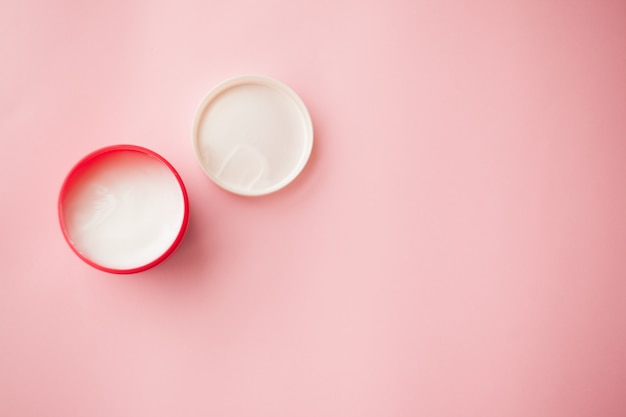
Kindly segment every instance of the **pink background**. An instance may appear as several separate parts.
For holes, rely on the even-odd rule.
[[[1,148],[0,409],[0,416],[342,416],[619,417],[626,415],[626,1],[572,1],[516,0],[467,1],[437,0],[284,1],[274,0],[85,1],[3,0],[0,9],[0,130]],[[192,207],[189,231],[178,251],[158,268],[133,276],[114,276],[91,268],[74,256],[61,235],[55,206],[60,185],[74,163],[98,147],[128,142],[154,149],[176,166],[187,186]],[[317,136],[311,161],[293,185],[262,199],[236,197],[211,184],[194,159],[189,132],[195,108],[207,91],[222,80],[245,72],[271,75],[294,88],[309,107]]]

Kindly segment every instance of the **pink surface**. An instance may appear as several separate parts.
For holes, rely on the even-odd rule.
[[[626,2],[622,1],[250,1],[8,1],[0,14],[0,113],[2,214],[0,300],[0,416],[507,416],[620,417],[626,414]],[[89,267],[74,255],[60,234],[55,203],[63,179],[75,162],[96,148],[117,143],[143,145],[165,156],[181,174],[190,195],[191,215],[188,233],[178,251],[158,268],[133,276],[114,276]],[[203,173],[193,157],[190,134],[194,109],[208,90],[225,78],[249,72],[271,75],[295,88],[310,109],[316,134],[312,159],[297,181],[278,193],[264,198],[240,198],[217,188]]]

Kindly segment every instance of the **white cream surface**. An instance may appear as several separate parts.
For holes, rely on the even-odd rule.
[[[169,249],[178,236],[184,220],[185,210],[185,201],[180,185],[171,170],[159,160],[151,156],[137,151],[124,150],[103,154],[75,173],[76,177],[71,182],[63,201],[62,213],[69,238],[77,250],[87,258],[103,267],[122,270],[141,267],[157,259]]]

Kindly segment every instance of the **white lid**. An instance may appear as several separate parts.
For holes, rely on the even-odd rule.
[[[269,77],[248,75],[226,80],[210,91],[200,105],[195,115],[192,134],[195,154],[205,173],[219,186],[234,193],[244,195],[261,195],[270,193],[282,188],[292,181],[302,170],[310,156],[313,140],[313,131],[310,116],[304,104],[294,91],[284,84]]]

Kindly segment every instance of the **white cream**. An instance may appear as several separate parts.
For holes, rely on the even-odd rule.
[[[171,170],[158,159],[140,152],[128,150],[117,150],[99,156],[75,173],[75,179],[71,182],[63,201],[63,213],[67,234],[72,243],[81,254],[93,262],[106,268],[124,270],[141,267],[159,258],[172,246],[181,230],[185,214],[185,201],[181,187]]]

